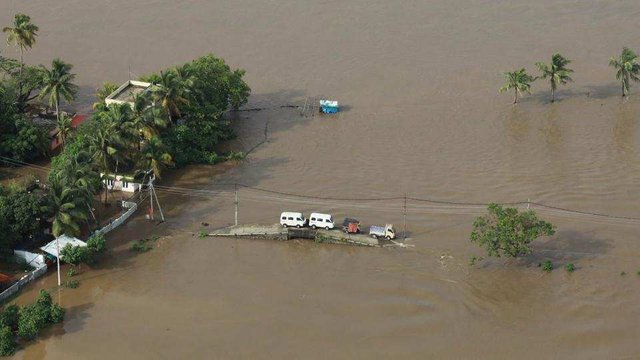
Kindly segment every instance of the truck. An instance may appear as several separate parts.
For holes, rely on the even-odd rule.
[[[350,234],[350,233],[355,234],[360,233],[360,221],[354,218],[345,218],[342,225],[342,229],[345,233]]]
[[[376,239],[380,238],[384,238],[388,240],[395,239],[395,232],[394,228],[392,224],[387,224],[384,226],[371,226],[369,230],[369,235],[374,238]]]

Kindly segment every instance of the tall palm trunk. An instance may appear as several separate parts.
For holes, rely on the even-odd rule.
[[[514,88],[514,93],[515,95],[514,100],[514,104],[517,104],[518,102],[518,92],[517,87],[515,90]]]
[[[60,122],[59,103],[59,98],[60,97],[56,96],[55,109],[56,107],[56,118],[59,125]]]
[[[23,54],[23,47],[19,45],[20,57],[20,68],[19,73],[18,92],[18,96],[19,100],[22,96],[22,92],[23,72],[24,67]],[[22,104],[19,104],[20,108],[22,108]]]

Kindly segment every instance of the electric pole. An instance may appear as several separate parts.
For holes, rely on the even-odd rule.
[[[403,240],[406,240],[406,223],[407,205],[407,195],[405,192],[404,197],[403,218]]]
[[[235,194],[235,226],[239,225],[238,224],[238,204],[239,206],[238,197],[238,193],[237,184],[234,184]]]

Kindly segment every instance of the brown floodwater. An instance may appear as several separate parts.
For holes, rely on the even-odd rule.
[[[637,33],[640,3],[631,0],[609,1],[463,1],[457,0],[375,1],[65,0],[0,1],[0,23],[7,25],[17,10],[30,14],[41,30],[37,45],[25,56],[29,63],[45,63],[58,56],[74,64],[81,91],[79,109],[90,108],[92,90],[105,80],[120,82],[212,52],[245,69],[253,94],[247,107],[269,109],[236,114],[239,139],[226,147],[245,150],[260,142],[267,125],[268,141],[254,151],[245,163],[192,167],[169,174],[161,185],[211,190],[207,193],[159,191],[168,221],[156,226],[138,216],[110,236],[112,250],[104,261],[79,275],[81,287],[56,291],[54,273],[41,280],[16,300],[21,304],[32,300],[37,288],[48,288],[69,309],[63,326],[51,329],[42,339],[17,354],[17,358],[389,358],[640,358],[640,261],[639,222],[540,210],[540,214],[558,226],[556,236],[535,242],[535,255],[516,261],[490,259],[470,268],[468,258],[483,253],[467,240],[472,221],[483,209],[472,206],[451,206],[411,201],[407,205],[408,248],[353,248],[300,241],[282,242],[194,237],[205,221],[210,228],[230,225],[234,219],[233,189],[220,184],[234,182],[267,189],[331,198],[414,197],[473,203],[531,201],[590,212],[639,217],[640,85],[625,102],[607,60],[626,46],[639,48]],[[281,210],[321,211],[359,217],[366,224],[390,222],[402,227],[403,200],[376,202],[307,199],[240,189],[239,221],[273,223]],[[550,105],[548,85],[540,80],[517,107],[511,106],[512,94],[498,94],[502,72],[523,66],[534,72],[533,62],[548,61],[555,51],[573,60],[575,82],[557,91],[559,101]],[[299,110],[279,107],[304,104],[306,97],[339,99],[345,110],[336,116],[300,116]],[[127,241],[154,234],[161,236],[151,252],[135,255],[128,251]],[[548,258],[559,269],[544,275],[536,264]],[[578,269],[570,275],[560,267],[573,262]]]

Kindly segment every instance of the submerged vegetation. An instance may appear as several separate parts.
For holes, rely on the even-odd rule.
[[[515,208],[505,208],[501,205],[491,203],[488,207],[488,214],[476,218],[473,224],[473,230],[470,236],[471,242],[475,243],[484,248],[488,256],[493,256],[498,257],[505,256],[514,258],[532,253],[530,243],[534,240],[543,236],[550,236],[555,234],[555,227],[550,223],[539,219],[533,210],[529,210],[522,212]]]
[[[9,305],[0,314],[0,356],[12,356],[18,348],[17,339],[29,341],[35,340],[42,329],[50,325],[62,322],[64,317],[65,310],[58,305],[53,303],[50,294],[44,290],[40,290],[39,294],[36,300],[33,304],[22,307],[15,305]]]
[[[538,79],[548,79],[551,91],[551,103],[555,102],[555,93],[558,86],[566,84],[573,81],[571,75],[574,71],[566,66],[572,62],[557,53],[552,55],[551,63],[537,62],[535,64],[541,75],[537,77],[533,77],[527,74],[526,69],[522,68],[518,70],[503,73],[505,79],[505,83],[499,90],[500,93],[514,89],[514,104],[518,103],[518,98],[525,93],[530,93],[531,83]],[[616,70],[616,79],[621,82],[622,97],[628,96],[630,91],[632,81],[636,82],[640,81],[640,65],[636,52],[631,49],[624,47],[620,55],[616,57],[611,57],[608,65]]]

